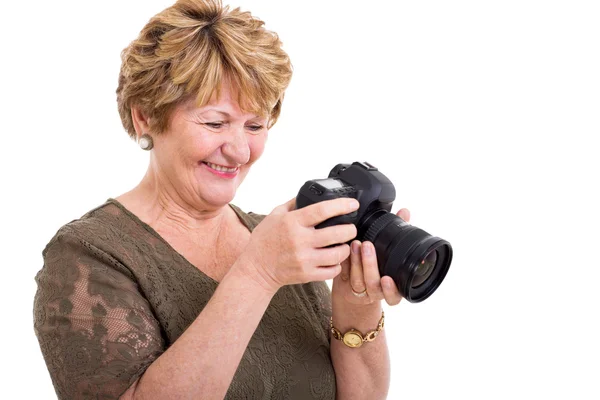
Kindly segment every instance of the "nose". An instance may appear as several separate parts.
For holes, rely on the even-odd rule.
[[[225,142],[222,146],[222,150],[225,156],[229,158],[237,164],[247,164],[250,158],[250,150],[246,133],[243,126],[233,125],[232,126]]]

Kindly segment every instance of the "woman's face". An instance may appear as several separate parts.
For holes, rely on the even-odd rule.
[[[214,96],[208,104],[198,109],[193,100],[179,105],[173,111],[168,131],[154,137],[153,162],[158,171],[160,183],[169,194],[175,195],[192,207],[202,209],[217,209],[232,201],[237,190],[255,161],[262,155],[268,134],[266,117],[242,112],[236,100],[238,95],[229,85],[223,85],[219,100]]]

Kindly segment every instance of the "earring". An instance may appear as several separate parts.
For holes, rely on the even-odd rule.
[[[153,142],[152,137],[148,134],[143,134],[140,138],[138,143],[139,143],[140,148],[144,150],[151,150],[153,147]]]

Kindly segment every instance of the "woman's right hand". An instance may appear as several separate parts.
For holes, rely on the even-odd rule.
[[[295,209],[296,199],[294,198],[284,204],[277,207],[253,230],[249,243],[238,259],[252,279],[256,279],[266,290],[276,292],[281,286],[332,279],[342,271],[340,263],[350,255],[350,247],[345,243],[356,237],[357,231],[353,224],[343,224],[315,230],[316,225],[332,217],[350,213],[358,209],[359,203],[355,199],[341,198],[319,202],[297,210]],[[331,248],[325,246],[340,244]]]

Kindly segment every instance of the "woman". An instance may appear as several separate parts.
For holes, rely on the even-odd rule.
[[[184,398],[311,399],[360,398],[385,398],[389,384],[389,363],[380,300],[397,305],[401,298],[391,278],[380,278],[372,244],[353,241],[352,250],[345,243],[357,235],[353,224],[314,230],[314,226],[329,218],[356,210],[357,201],[340,198],[296,210],[294,199],[274,209],[269,216],[246,213],[230,203],[242,181],[264,150],[268,132],[278,118],[285,90],[291,78],[291,65],[276,34],[263,29],[263,22],[242,11],[223,8],[217,0],[182,0],[152,18],[134,42],[124,50],[117,94],[119,111],[126,131],[151,155],[147,173],[134,189],[105,203],[62,227],[44,248],[44,268],[37,274],[38,289],[34,303],[36,333],[59,398],[179,399]],[[361,346],[339,339],[352,327],[370,338]],[[332,292],[322,281],[334,278]],[[407,221],[409,211],[402,209],[398,214]]]

